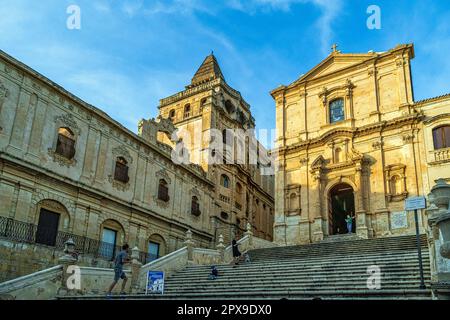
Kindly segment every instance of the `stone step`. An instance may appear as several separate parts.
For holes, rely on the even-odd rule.
[[[250,288],[255,289],[268,288],[283,288],[290,289],[295,288],[322,289],[327,288],[342,289],[356,289],[358,288],[367,289],[367,284],[366,279],[353,281],[350,279],[346,280],[329,282],[324,281],[296,282],[259,281],[257,282],[243,282],[235,284],[229,282],[212,284],[205,282],[183,286],[173,283],[168,283],[164,286],[168,292],[177,291],[188,291],[190,292],[198,290],[226,291],[233,290],[241,290]],[[389,281],[381,280],[381,285],[382,289],[393,288],[418,288],[420,283],[419,278],[412,280],[405,280],[397,281],[393,280]],[[430,286],[430,281],[424,281],[426,285]]]
[[[250,250],[248,254],[255,256],[268,256],[289,255],[293,254],[302,255],[306,254],[311,255],[317,255],[341,252],[349,253],[354,252],[354,253],[361,252],[372,252],[381,253],[385,251],[393,251],[416,250],[417,246],[415,244],[405,243],[397,243],[399,244],[386,246],[387,245],[371,246],[356,246],[336,247],[328,246],[324,247],[308,248],[303,248],[299,247],[295,248],[284,248],[282,247],[274,249],[275,248],[267,249],[260,249]],[[421,245],[422,251],[427,249],[427,245]]]
[[[281,278],[274,278],[281,283],[285,281],[295,282],[320,281],[348,281],[353,280],[357,281],[362,279],[366,280],[369,275],[367,274],[341,275],[337,274],[333,275],[323,274],[324,275],[304,276],[298,276],[292,275]],[[168,278],[165,283],[169,285],[176,283],[177,284],[184,283],[184,281],[191,280],[191,282],[212,284],[214,283],[219,284],[232,282],[232,280],[240,280],[239,283],[253,282],[251,283],[260,282],[264,282],[264,278],[252,277],[244,278],[246,277],[228,277],[220,276],[215,280],[209,280],[207,275],[203,275],[202,277],[182,278],[184,277]],[[398,273],[381,276],[381,281],[401,281],[411,279],[417,280],[420,276],[419,272],[415,273],[405,272],[402,274],[398,274]],[[430,272],[424,272],[424,279],[430,279]],[[192,285],[190,283],[185,285]]]
[[[362,261],[345,262],[327,263],[315,263],[302,260],[300,261],[292,261],[281,263],[253,264],[255,263],[241,264],[235,267],[228,265],[220,265],[216,266],[219,271],[234,273],[243,271],[248,272],[254,271],[258,272],[265,271],[269,271],[286,269],[298,271],[325,269],[329,270],[332,269],[347,270],[355,268],[366,268],[371,265],[377,265],[381,267],[391,267],[400,266],[419,267],[418,259],[405,259],[395,260],[394,258],[389,260],[377,259]],[[180,274],[185,273],[206,272],[210,272],[210,266],[200,267],[190,267],[178,272]],[[424,267],[429,267],[429,259],[425,257],[422,261]]]
[[[129,295],[125,297],[117,296],[113,296],[112,299],[147,300],[154,300],[158,299],[171,300],[187,300],[191,299],[200,300],[247,300],[258,299],[262,300],[297,299],[304,299],[309,300],[319,297],[324,300],[345,299],[357,300],[378,299],[405,300],[403,299],[414,300],[432,299],[430,290],[411,289],[375,290],[347,290],[339,291],[333,290],[329,291],[325,290],[308,291],[300,290],[274,290],[261,292],[247,291],[216,293],[207,293],[175,294],[165,293],[164,295],[158,294],[151,294],[147,295],[143,294]],[[73,299],[82,300],[102,300],[106,298],[105,295],[88,295],[84,296],[80,296],[70,297],[72,296],[56,297],[61,300],[69,300]]]
[[[414,247],[416,246],[416,240],[415,236],[399,236],[401,237],[381,238],[370,239],[360,240],[355,240],[343,242],[330,242],[328,243],[324,242],[302,245],[286,246],[282,247],[264,248],[251,250],[251,252],[273,252],[294,250],[297,251],[313,251],[317,249],[323,249],[330,248],[334,249],[345,248],[354,248],[358,247],[363,248],[384,248],[388,247],[397,248],[402,245]],[[427,247],[427,242],[426,235],[421,235],[421,243],[422,247]]]
[[[316,272],[296,274],[288,274],[290,273],[282,270],[278,272],[264,272],[248,274],[249,273],[235,273],[227,274],[219,272],[219,277],[226,279],[258,279],[259,277],[280,276],[291,279],[298,279],[310,277],[332,276],[347,277],[354,277],[358,275],[367,275],[367,269],[360,269],[353,272],[330,272],[325,270],[321,270]],[[381,271],[382,275],[396,276],[401,277],[409,274],[414,275],[419,274],[419,267],[415,268],[396,268],[398,269],[382,268]],[[166,280],[184,280],[206,277],[210,274],[208,271],[203,273],[173,275]],[[429,267],[423,268],[424,274],[428,276],[431,271]]]

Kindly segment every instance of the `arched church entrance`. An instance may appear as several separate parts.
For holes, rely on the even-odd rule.
[[[328,207],[329,211],[329,234],[332,235],[340,234],[344,234],[348,232],[346,222],[345,220],[348,214],[353,217],[355,214],[354,189],[348,184],[344,183],[340,183],[333,187],[329,192],[329,203]],[[354,233],[356,230],[355,218],[353,221],[352,232]]]

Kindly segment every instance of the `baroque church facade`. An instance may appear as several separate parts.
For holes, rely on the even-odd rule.
[[[139,125],[139,134],[135,134],[97,108],[85,102],[47,78],[0,50],[0,232],[3,239],[12,240],[16,245],[0,245],[1,256],[9,263],[1,263],[2,280],[15,277],[55,265],[57,256],[53,249],[61,246],[68,237],[74,238],[78,251],[93,253],[96,258],[112,259],[116,248],[126,242],[132,247],[137,246],[142,252],[144,263],[183,247],[187,230],[191,230],[196,247],[213,248],[221,233],[227,239],[241,232],[250,222],[256,235],[271,240],[274,211],[273,194],[273,178],[262,179],[255,168],[224,165],[207,172],[199,163],[177,164],[172,161],[172,146],[163,142],[163,135],[169,136],[182,121],[168,117],[168,100],[177,103],[174,98],[162,99],[159,119],[142,120]],[[196,87],[189,89],[209,99],[201,117],[205,119],[221,112],[208,93]],[[218,87],[231,91],[233,99],[246,113],[247,121],[254,123],[248,107],[237,92],[221,82]],[[197,118],[199,97],[182,93],[183,98],[192,100],[192,121]],[[203,121],[203,126],[226,122],[230,125],[236,122],[228,116],[214,122]],[[212,84],[205,80],[200,86],[208,87]],[[227,174],[227,185],[220,179]]]
[[[330,55],[318,65],[290,85],[280,86],[271,92],[276,104],[276,152],[278,157],[275,184],[275,208],[274,242],[287,245],[317,242],[327,237],[347,232],[345,218],[349,215],[354,218],[353,233],[362,238],[372,238],[416,233],[413,214],[404,210],[404,199],[413,196],[427,196],[438,177],[450,181],[450,95],[418,101],[414,100],[410,61],[414,58],[414,48],[412,44],[398,46],[386,52],[369,52],[365,54],[344,54],[334,48]],[[420,232],[425,232],[426,223],[424,215],[419,215]]]

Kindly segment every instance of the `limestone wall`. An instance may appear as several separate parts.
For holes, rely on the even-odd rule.
[[[56,296],[58,289],[61,286],[62,272],[63,267],[58,265],[32,274],[14,279],[6,282],[0,283],[0,299],[11,300],[45,300],[54,298]]]
[[[186,229],[191,229],[196,243],[202,247],[210,247],[214,241],[210,217],[216,211],[213,202],[213,186],[201,170],[183,165],[176,165],[171,161],[170,148],[154,141],[146,140],[127,129],[100,110],[90,105],[6,54],[0,51],[0,216],[38,225],[41,208],[60,214],[58,230],[101,241],[104,228],[110,228],[117,232],[116,245],[128,242],[132,247],[137,246],[143,251],[147,250],[150,239],[158,239],[161,255],[181,248]],[[55,154],[59,128],[68,128],[73,133],[75,141],[75,156],[70,160]],[[52,254],[44,254],[29,264],[19,262],[20,258],[8,254],[8,258],[22,265],[10,268],[8,277],[13,276],[13,268],[17,270],[16,276],[40,269],[54,263]],[[129,181],[124,184],[114,178],[116,161],[119,156],[127,161]],[[164,179],[168,184],[170,199],[166,203],[157,199],[159,179]],[[202,214],[198,217],[190,213],[192,194],[197,194]],[[23,250],[14,249],[17,255]]]
[[[0,238],[0,283],[9,280],[22,276],[28,275],[54,266],[58,264],[58,258],[63,255],[62,251],[58,250],[53,247],[24,243],[20,243]],[[112,262],[107,260],[95,257],[91,255],[79,255],[79,260],[78,264],[81,266],[93,266],[103,268],[112,268]]]

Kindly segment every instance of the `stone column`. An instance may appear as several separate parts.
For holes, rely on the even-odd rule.
[[[186,239],[184,242],[185,246],[187,247],[188,255],[188,264],[193,264],[193,256],[194,242],[192,236],[192,232],[189,228],[186,233]]]
[[[69,266],[76,266],[78,259],[74,249],[75,249],[75,244],[72,239],[68,239],[65,243],[64,255],[58,259],[58,263],[63,266],[61,281],[61,285],[57,291],[57,295],[67,295],[73,292],[74,289],[68,287],[68,277],[72,275],[68,273]]]
[[[356,219],[355,224],[356,222],[356,234],[360,237],[366,239],[368,238],[368,231],[366,219],[366,212],[364,204],[364,194],[365,190],[363,168],[361,163],[357,163],[355,173],[355,179],[359,188],[358,192],[355,190],[356,205],[355,209]]]
[[[310,217],[310,222],[312,225],[312,237],[311,242],[318,242],[324,239],[323,225],[323,220],[322,206],[321,202],[325,199],[322,195],[322,175],[320,169],[313,172],[313,178],[316,183],[316,189],[317,187],[315,198],[313,204],[313,210],[312,217]]]
[[[138,293],[139,291],[139,275],[142,264],[139,260],[139,248],[135,246],[132,250],[131,259],[131,281],[130,292],[133,293]]]

